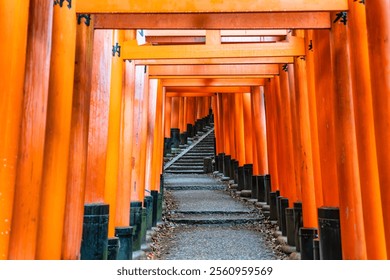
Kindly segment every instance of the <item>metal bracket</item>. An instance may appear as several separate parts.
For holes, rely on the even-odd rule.
[[[286,72],[288,71],[288,64],[284,64],[282,67],[282,70]]]
[[[65,1],[69,3],[68,4],[67,6],[70,10],[72,6],[72,0],[54,0],[54,4],[53,6],[57,5],[57,4],[61,7],[63,7],[63,4]]]
[[[347,12],[343,11],[344,12],[340,12],[336,14],[336,19],[332,22],[334,23],[339,22],[337,21],[341,20],[339,21],[345,25],[347,24]]]
[[[313,51],[313,43],[311,39],[309,42],[308,49],[309,51]]]
[[[112,56],[114,56],[114,58],[117,53],[119,58],[121,54],[121,45],[120,47],[119,43],[115,43],[117,44],[113,45],[112,52]]]
[[[359,1],[360,4],[365,4],[365,0],[354,0],[354,2]]]
[[[86,26],[90,26],[91,19],[91,15],[89,14],[79,14],[77,20],[77,21],[80,26],[82,18],[86,19],[85,20],[85,24]]]

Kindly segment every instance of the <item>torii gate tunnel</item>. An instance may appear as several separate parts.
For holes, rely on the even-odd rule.
[[[163,160],[172,131],[187,135],[204,122],[214,120],[217,169],[226,170],[235,164],[241,170],[249,167],[258,184],[267,188],[267,203],[276,203],[283,197],[288,209],[302,209],[301,232],[312,229],[318,232],[323,258],[362,259],[389,259],[390,245],[390,75],[390,1],[329,0],[325,1],[287,0],[252,1],[134,0],[28,0],[0,1],[0,114],[2,118],[0,139],[0,259],[64,259],[107,258],[107,241],[131,233],[134,216],[148,198],[161,214]],[[95,255],[83,255],[83,245],[102,249]],[[103,243],[96,237],[99,233],[105,238]],[[323,237],[331,231],[332,240]],[[325,254],[329,251],[338,253],[331,256]]]

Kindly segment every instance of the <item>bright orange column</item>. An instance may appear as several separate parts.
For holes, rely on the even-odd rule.
[[[245,163],[248,164],[253,164],[252,133],[252,127],[251,106],[251,94],[249,93],[243,93],[243,113],[244,127],[245,139],[244,137],[245,145]]]
[[[118,182],[116,204],[115,226],[129,226],[130,214],[131,186],[131,168],[134,163],[132,159],[133,145],[133,125],[134,81],[135,66],[134,61],[125,61],[124,70],[122,94],[122,113],[121,122],[120,145],[120,150]],[[129,40],[135,38],[136,35],[134,30],[125,31],[125,40]]]
[[[180,97],[172,97],[171,110],[171,127],[169,128],[179,128],[179,117],[180,101]]]
[[[348,28],[342,23],[339,22],[333,25],[331,32],[331,47],[332,69],[334,80],[335,108],[334,109],[335,116],[336,156],[339,186],[340,208],[340,225],[342,241],[342,247],[343,259],[367,259],[362,206],[361,189],[359,174],[355,121],[353,107],[353,89],[351,83],[351,59],[349,50],[350,42],[348,36]]]
[[[184,101],[184,97],[179,97],[179,124],[178,128],[180,129],[180,133],[184,133],[182,132],[186,131],[186,126],[184,125],[185,107]]]
[[[90,114],[88,140],[87,171],[86,180],[85,203],[103,203],[104,201],[107,149],[109,114],[110,84],[112,56],[112,30],[95,30],[94,39],[93,56],[92,81],[90,107]]]
[[[146,131],[147,129],[146,148],[147,146],[146,154],[145,169],[146,167],[145,176],[145,189],[149,191],[155,189],[154,184],[154,175],[155,171],[153,168],[153,155],[157,153],[157,148],[154,144],[154,140],[156,131],[156,115],[161,113],[161,108],[157,113],[157,102],[158,80],[156,79],[150,79],[149,82],[148,99],[148,105]]]
[[[170,138],[171,119],[172,103],[172,97],[165,97],[165,103],[164,101],[165,106],[164,115],[164,137],[169,138]]]
[[[288,72],[287,72],[280,66],[280,88],[278,93],[280,105],[280,112],[277,112],[281,119],[279,122],[279,131],[281,135],[281,142],[277,145],[280,145],[280,153],[278,152],[279,163],[283,163],[282,169],[283,174],[280,178],[279,187],[281,195],[289,199],[289,204],[296,200],[296,184],[294,159],[292,122],[291,105],[291,96]],[[293,71],[293,68],[290,64],[287,71]],[[304,218],[304,224],[305,226],[305,216]],[[308,215],[306,219],[309,219]]]
[[[335,121],[333,112],[335,105],[335,96],[333,87],[328,86],[333,84],[333,77],[331,68],[330,45],[330,34],[329,30],[314,30],[311,45],[311,50],[313,61],[313,69],[315,77],[315,89],[317,117],[318,139],[320,159],[320,164],[324,206],[328,206],[339,207],[339,192],[336,160],[335,139]]]
[[[244,126],[243,105],[243,94],[239,93],[235,94],[234,95],[234,104],[235,106],[234,111],[235,123],[235,127],[234,131],[236,140],[236,147],[237,155],[236,160],[238,160],[239,164],[239,166],[243,166],[246,162],[245,151],[246,148],[245,143],[245,130]]]
[[[186,124],[194,124],[196,119],[195,115],[195,111],[196,101],[195,97],[187,97],[187,102],[186,119]]]
[[[278,166],[278,184],[272,183],[272,191],[281,190],[286,183],[286,180],[288,176],[287,173],[288,164],[285,158],[287,153],[286,148],[286,142],[285,130],[282,125],[284,121],[284,109],[282,108],[281,87],[281,76],[275,76],[274,81],[274,95],[276,123],[275,132],[277,136],[275,142],[276,140],[276,150]]]
[[[216,100],[216,106],[218,117],[218,121],[219,125],[218,126],[218,134],[217,132],[218,138],[216,139],[218,155],[219,154],[222,153],[224,153],[225,149],[224,129],[224,124],[222,102],[223,104],[222,98],[223,94],[221,93],[217,93]]]
[[[69,150],[72,110],[73,87],[75,58],[76,34],[76,22],[75,2],[69,8],[65,6],[54,5],[52,45],[50,72],[48,106],[45,142],[45,151],[42,178],[41,194],[36,259],[61,259],[62,239],[64,223],[66,196]]]
[[[93,26],[88,26],[84,23],[77,25],[76,38],[75,73],[74,78],[72,116],[67,181],[66,205],[65,212],[62,251],[61,259],[76,260],[80,258],[80,249],[83,227],[84,201],[86,177],[87,150],[88,144],[89,108],[91,85],[92,59],[93,37]],[[93,18],[91,22],[93,25]]]
[[[23,101],[23,90],[25,71],[26,53],[29,7],[29,0],[14,2],[1,1],[0,6],[0,34],[2,34],[2,43],[0,47],[0,114],[5,121],[2,124],[2,132],[0,136],[0,157],[2,161],[0,165],[0,203],[2,209],[0,213],[0,246],[0,260],[7,259],[12,217],[12,210],[14,198],[15,186],[16,169],[18,154],[18,142],[20,134],[20,124],[22,115]]]
[[[257,157],[257,175],[261,175],[268,174],[268,163],[267,140],[267,136],[266,119],[265,110],[264,87],[260,87],[256,86],[251,88],[251,100],[252,116],[254,136],[252,140],[253,140],[253,146],[256,147],[256,151],[255,155],[253,155]]]
[[[310,120],[309,97],[308,86],[306,72],[306,61],[300,58],[295,58],[294,66],[296,83],[296,95],[297,113],[300,131],[300,141],[301,153],[299,157],[301,165],[299,166],[300,170],[300,174],[301,193],[303,208],[303,214],[305,227],[318,227],[317,208],[323,205],[322,202],[322,194],[321,185],[316,185],[314,177],[312,138],[311,133],[316,133],[311,130]]]
[[[214,115],[214,130],[216,142],[216,154],[217,156],[220,152],[221,153],[220,141],[221,137],[220,132],[220,118],[218,110],[218,99],[217,95],[214,95],[212,98],[211,105],[212,103],[212,108]]]
[[[385,236],[380,189],[375,138],[374,117],[372,103],[371,80],[369,66],[367,30],[360,26],[366,26],[366,21],[365,6],[360,4],[349,1],[350,10],[349,15],[349,33],[351,60],[351,76],[352,82],[357,144],[359,164],[359,170],[361,185],[361,193],[363,208],[364,228],[366,237],[367,259],[387,259],[387,254],[385,244]]]
[[[152,158],[151,180],[150,189],[160,191],[160,175],[162,172],[163,143],[164,136],[163,133],[163,113],[164,107],[163,109],[164,90],[161,85],[161,81],[157,79],[156,92],[156,98],[155,123],[153,137],[153,152],[151,156]]]
[[[309,129],[310,135],[312,163],[313,173],[313,184],[316,190],[316,202],[318,208],[324,205],[323,190],[322,186],[321,165],[320,151],[319,147],[317,115],[316,99],[317,97],[315,93],[315,83],[318,81],[315,81],[314,58],[314,54],[312,48],[311,50],[307,49],[305,59],[305,63],[306,72],[301,74],[306,75],[307,90],[308,114],[310,125]],[[308,30],[304,32],[306,45],[309,46],[312,41],[313,37],[313,30]],[[298,70],[300,69],[298,64],[297,66]]]
[[[24,87],[24,99],[22,113],[21,132],[19,142],[19,155],[17,166],[15,184],[15,191],[9,251],[8,259],[35,259],[37,231],[38,227],[41,180],[43,163],[48,91],[49,85],[50,61],[51,45],[52,31],[53,1],[31,0],[30,7],[26,60]]]
[[[226,121],[227,121],[230,127],[229,136],[230,146],[231,148],[230,153],[231,159],[236,159],[237,157],[237,151],[236,144],[237,140],[235,136],[235,134],[232,130],[236,128],[234,112],[235,106],[234,101],[235,97],[235,93],[228,93],[228,104],[230,112]],[[207,100],[206,96],[204,99]]]
[[[222,104],[223,117],[222,115],[223,121],[223,134],[224,144],[224,148],[223,150],[226,155],[230,155],[231,153],[231,148],[232,150],[230,139],[230,133],[232,133],[231,128],[229,121],[229,113],[230,115],[229,106],[229,98],[228,94],[222,94]]]
[[[277,129],[277,117],[275,113],[276,108],[275,97],[275,79],[268,79],[264,87],[265,102],[267,105],[265,109],[267,133],[266,132],[267,140],[267,148],[269,173],[271,177],[271,183],[273,187],[274,187],[279,185],[278,164],[277,145],[278,134],[276,133]]]
[[[108,236],[113,238],[115,234],[116,206],[117,192],[119,168],[120,156],[120,130],[122,106],[122,91],[123,81],[124,63],[119,53],[115,53],[112,57],[111,72],[109,111],[106,159],[105,183],[104,196],[105,203],[110,204],[110,216],[108,228]],[[124,39],[124,30],[112,30],[112,39],[113,45],[121,45]]]
[[[383,1],[366,1],[366,11],[369,60],[371,76],[372,101],[374,109],[374,118],[377,153],[380,186],[381,190],[382,211],[384,222],[388,260],[390,252],[390,175],[389,169],[390,157],[390,152],[387,147],[390,142],[390,133],[388,120],[390,119],[390,102],[389,98],[390,86],[390,43],[388,39],[390,31],[390,20],[389,16],[390,4],[389,0]]]

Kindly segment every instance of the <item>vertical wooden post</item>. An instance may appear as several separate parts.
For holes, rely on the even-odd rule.
[[[361,185],[361,194],[363,206],[364,229],[366,235],[367,255],[368,259],[387,259],[385,243],[384,223],[383,218],[378,169],[375,138],[374,117],[372,102],[371,82],[370,78],[368,50],[367,29],[361,27],[366,25],[366,19],[365,6],[350,0],[349,5],[350,9],[348,22],[351,58],[351,74],[353,93],[353,101],[356,125],[357,147],[359,163],[359,170]]]
[[[53,28],[51,60],[47,119],[45,142],[45,151],[42,178],[42,191],[40,203],[40,216],[38,229],[37,250],[36,257],[39,259],[61,259],[62,237],[64,225],[68,165],[71,122],[75,57],[76,35],[76,19],[75,3],[72,3],[71,7],[60,7],[60,5],[54,5]]]
[[[317,115],[316,100],[315,75],[313,45],[310,45],[310,42],[313,43],[313,30],[308,30],[304,32],[305,42],[308,47],[306,51],[306,55],[305,62],[306,73],[301,74],[306,75],[307,85],[308,113],[310,125],[310,131],[311,140],[310,138],[311,146],[312,164],[313,172],[313,184],[317,190],[315,194],[317,207],[320,207],[324,205],[323,193],[322,184],[320,151],[319,147]],[[299,68],[299,65],[295,66]],[[321,190],[321,193],[318,191]]]
[[[73,93],[72,115],[70,141],[68,167],[65,217],[63,234],[62,259],[76,260],[80,258],[80,249],[83,226],[84,202],[86,178],[87,153],[88,141],[89,113],[91,84],[93,41],[93,35],[94,31],[92,18],[91,25],[83,23],[78,24],[76,34],[76,44],[75,69]]]
[[[297,113],[300,130],[300,141],[301,153],[299,157],[301,162],[300,171],[300,182],[302,190],[301,193],[302,198],[304,223],[305,227],[310,227],[317,228],[318,226],[317,207],[322,206],[322,191],[320,187],[322,185],[315,185],[314,174],[312,141],[310,119],[309,98],[308,85],[306,73],[306,59],[295,58],[294,65],[296,83],[296,95]],[[303,31],[298,31],[299,36],[303,36]]]
[[[260,175],[268,174],[268,164],[267,141],[267,133],[266,122],[264,92],[264,87],[255,86],[251,88],[251,98],[252,116],[254,136],[252,140],[253,142],[253,146],[256,147],[256,154],[253,156],[257,158],[257,164],[256,173],[253,174]]]
[[[334,78],[335,107],[334,109],[336,126],[335,127],[337,165],[339,184],[340,210],[340,216],[343,259],[367,259],[361,194],[359,175],[355,121],[353,109],[353,91],[351,83],[351,61],[349,46],[350,42],[348,36],[347,27],[342,23],[338,22],[333,25],[331,32],[331,54]],[[332,17],[337,17],[333,13]]]
[[[129,226],[130,214],[131,186],[131,176],[133,145],[133,127],[134,83],[135,66],[134,61],[125,61],[123,82],[122,99],[121,137],[120,140],[120,165],[118,179],[117,197],[115,221],[115,225],[119,227]],[[125,40],[135,39],[136,35],[136,30],[129,30],[125,32]]]
[[[224,152],[226,155],[230,155],[232,147],[229,145],[231,145],[230,140],[230,133],[232,133],[230,124],[229,123],[229,113],[230,115],[229,108],[229,98],[228,94],[222,94],[222,105],[223,115],[222,117],[224,121],[223,122],[223,128],[224,148]]]
[[[266,104],[265,110],[266,118],[266,122],[267,134],[266,132],[267,140],[267,149],[268,159],[269,173],[271,177],[272,185],[278,186],[279,184],[278,167],[277,142],[278,137],[276,133],[277,126],[276,122],[278,117],[275,114],[276,107],[275,98],[275,79],[268,79],[264,87],[265,104]]]
[[[146,167],[145,176],[145,189],[149,191],[156,190],[154,185],[155,183],[155,177],[154,175],[157,170],[154,170],[153,161],[153,155],[157,154],[157,146],[154,145],[154,139],[157,135],[157,131],[156,115],[160,114],[161,110],[157,111],[157,102],[158,80],[156,79],[149,79],[148,103],[148,107],[146,128],[147,132],[146,145],[147,145],[146,156],[145,169]]]
[[[212,97],[212,107],[214,115],[214,126],[215,130],[216,148],[216,155],[217,155],[222,152],[220,142],[221,144],[220,126],[221,126],[220,121],[220,117],[218,109],[218,96],[217,94]]]
[[[278,94],[280,97],[280,110],[281,122],[279,122],[280,126],[281,138],[282,142],[280,147],[281,153],[279,153],[279,163],[284,162],[283,167],[283,175],[279,178],[281,179],[279,187],[281,195],[289,199],[289,203],[295,200],[296,191],[295,189],[296,185],[295,176],[294,172],[295,168],[293,156],[293,138],[291,114],[291,97],[288,71],[293,71],[293,67],[289,64],[289,68],[285,70],[280,66],[280,94]]]
[[[231,129],[230,128],[229,138],[231,150],[230,151],[231,159],[233,159],[237,158],[237,151],[236,144],[237,140],[234,133],[233,128],[236,129],[237,127],[235,123],[234,109],[235,105],[234,103],[235,95],[237,94],[231,93],[227,93],[228,97],[228,104],[230,112],[227,119],[226,120],[229,125]],[[206,101],[207,97],[205,97]]]
[[[0,260],[7,260],[12,217],[12,210],[14,198],[15,186],[16,169],[18,154],[18,144],[20,133],[20,125],[22,116],[23,100],[23,88],[25,73],[26,52],[29,8],[29,0],[16,1],[8,2],[3,0],[0,4],[0,34],[2,34],[2,43],[0,47],[0,114],[4,120],[0,137],[0,202],[2,209],[0,213]]]
[[[315,77],[315,89],[317,116],[319,149],[323,196],[323,202],[325,206],[339,207],[339,192],[336,162],[335,133],[335,117],[333,112],[335,105],[335,96],[333,87],[328,87],[334,83],[331,66],[330,47],[330,34],[329,30],[314,30],[311,45],[311,49],[313,60],[313,69]]]
[[[195,122],[195,99],[196,101],[195,97],[187,97],[187,103],[186,120],[186,124],[194,124]]]
[[[180,133],[182,133],[186,130],[186,126],[184,124],[185,109],[184,102],[184,97],[179,97],[179,111],[178,120],[179,124],[178,128],[180,129]]]
[[[251,107],[251,93],[243,93],[243,115],[245,134],[245,163],[248,164],[253,164],[253,159],[252,138],[252,128]]]
[[[171,127],[169,128],[179,128],[179,119],[180,101],[180,97],[172,97],[171,100],[172,100],[171,109]]]
[[[218,147],[219,145],[218,152],[219,153],[224,153],[225,151],[225,147],[224,130],[224,126],[225,120],[224,122],[223,105],[223,94],[221,93],[217,93],[216,99],[216,105],[218,114],[219,128],[217,143]]]
[[[369,59],[371,76],[372,100],[374,109],[374,115],[376,143],[378,151],[377,155],[378,159],[379,178],[381,191],[382,209],[385,230],[387,253],[389,259],[390,249],[390,174],[389,170],[390,156],[390,151],[386,148],[390,140],[389,120],[390,118],[390,102],[389,98],[390,86],[390,43],[388,39],[390,31],[390,20],[389,16],[390,2],[389,0],[383,1],[367,1],[366,6],[367,28]]]
[[[15,191],[9,251],[8,259],[34,259],[36,251],[36,243],[39,215],[39,208],[41,181],[44,153],[44,147],[46,123],[47,103],[49,83],[51,45],[52,32],[53,2],[46,0],[30,0],[29,19],[24,88],[24,98],[22,114],[21,131],[19,143],[19,155],[16,174],[15,185]]]
[[[90,115],[88,139],[87,172],[86,179],[85,202],[90,203],[104,202],[105,180],[107,153],[107,142],[109,115],[109,106],[112,54],[112,31],[108,30],[95,30],[94,37],[92,81],[90,107]]]
[[[106,163],[105,178],[104,201],[110,205],[110,215],[108,231],[108,237],[115,237],[116,204],[118,180],[119,164],[120,131],[121,116],[122,108],[122,92],[124,64],[123,60],[120,56],[120,53],[112,51],[111,73],[109,109],[107,139]],[[124,39],[124,30],[113,30],[112,35],[113,48],[118,45],[120,47]]]
[[[165,114],[164,121],[164,137],[169,138],[170,138],[171,121],[172,105],[172,97],[165,97],[165,105],[164,116]]]
[[[237,155],[236,160],[238,160],[239,164],[239,166],[243,166],[246,162],[245,151],[246,146],[245,145],[245,139],[244,141],[245,133],[244,123],[243,110],[243,95],[242,93],[238,93],[234,95],[234,101],[235,107],[234,111],[235,123],[235,131],[236,145]]]

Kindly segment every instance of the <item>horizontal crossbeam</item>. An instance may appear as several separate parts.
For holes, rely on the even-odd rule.
[[[327,11],[339,11],[348,9],[348,0],[342,0],[311,1],[303,0],[268,0],[264,1],[242,0],[239,1],[235,0],[215,1],[205,0],[183,0],[179,1],[165,0],[97,0],[93,1],[89,0],[78,0],[76,7],[77,13],[222,13],[245,12],[304,12]]]
[[[202,78],[194,78],[190,79],[161,79],[162,86],[169,87],[212,87],[219,86],[217,87],[248,86],[261,86],[265,84],[265,79],[261,78],[222,78],[218,79]]]
[[[198,92],[207,93],[216,93],[214,92],[223,93],[242,93],[251,92],[251,88],[248,86],[243,86],[239,87],[239,86],[231,87],[227,87],[227,86],[223,87],[219,86],[211,87],[190,87],[186,86],[188,87],[167,87],[165,88],[167,93],[177,93],[175,94],[184,93],[184,94],[191,93],[200,93]]]
[[[223,44],[215,45],[211,44],[199,45],[165,45],[161,46],[145,45],[139,46],[136,40],[127,41],[123,43],[123,53],[122,58],[131,60],[138,59],[172,59],[195,58],[232,58],[271,57],[301,56],[305,55],[305,50],[304,41],[302,38],[290,37],[288,42],[263,43],[233,44]]]
[[[316,12],[308,13],[304,12],[257,13],[252,12],[250,13],[237,13],[233,14],[229,13],[185,14],[96,14],[94,27],[97,29],[307,29],[330,28],[331,22],[329,12]]]

